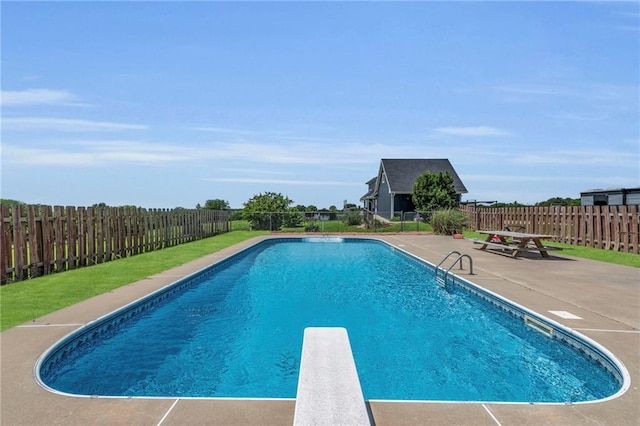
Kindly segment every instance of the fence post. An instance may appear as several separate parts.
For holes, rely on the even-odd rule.
[[[72,270],[76,268],[77,256],[76,232],[75,213],[75,208],[71,206],[67,206],[66,209],[67,235],[67,247],[68,269]]]
[[[9,225],[10,221],[8,208],[1,204],[0,205],[0,279],[0,285],[6,284],[10,280],[9,270],[12,268],[13,262],[11,238]]]
[[[77,257],[78,255],[77,266],[82,267],[87,265],[87,257],[86,253],[87,241],[87,232],[86,215],[86,211],[85,207],[78,207],[76,211],[77,211],[77,244],[78,248]]]
[[[38,266],[40,260],[39,245],[39,240],[36,223],[37,210],[35,205],[29,205],[27,208],[27,229],[28,255],[29,277],[36,277],[39,275]]]
[[[14,205],[12,211],[13,238],[14,244],[14,274],[17,280],[21,280],[26,277],[24,268],[27,263],[26,252],[26,244],[24,232],[24,228],[22,222],[22,208],[18,205]]]

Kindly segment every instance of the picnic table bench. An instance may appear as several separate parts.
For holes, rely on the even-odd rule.
[[[490,230],[488,231],[477,231],[481,234],[487,234],[485,241],[474,241],[475,244],[481,244],[480,250],[494,249],[498,249],[508,254],[512,257],[516,257],[521,252],[532,251],[536,251],[540,253],[542,257],[549,257],[548,251],[555,250],[562,250],[562,248],[549,246],[545,246],[541,240],[553,239],[553,235],[535,234],[507,231],[496,231]]]

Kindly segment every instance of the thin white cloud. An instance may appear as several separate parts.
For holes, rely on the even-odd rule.
[[[5,106],[32,105],[61,105],[86,106],[86,104],[80,103],[76,95],[64,90],[38,89],[29,89],[21,91],[0,91],[0,105]]]
[[[290,172],[275,170],[267,169],[245,168],[235,168],[226,167],[216,169],[220,172],[240,173],[245,174],[259,174],[280,175],[289,175],[293,174]]]
[[[6,164],[15,163],[23,165],[63,166],[65,167],[80,166],[92,166],[95,162],[96,158],[88,153],[80,152],[65,152],[53,149],[37,148],[26,148],[18,147],[6,144],[2,144],[2,150],[3,162]]]
[[[463,181],[467,183],[479,182],[488,183],[496,183],[513,182],[524,183],[528,182],[532,183],[541,182],[577,182],[579,183],[584,181],[584,177],[572,176],[566,176],[550,174],[545,175],[535,174],[531,175],[521,174],[512,175],[508,174],[461,174],[460,176]]]
[[[640,27],[636,25],[618,25],[616,26],[612,26],[612,29],[619,30],[619,31],[636,32],[640,32]]]
[[[144,130],[149,127],[145,125],[110,122],[57,118],[35,117],[23,117],[19,118],[5,118],[1,119],[2,125],[5,129],[22,130],[51,130],[67,132],[104,131]]]
[[[377,145],[369,147],[357,145],[334,147],[328,150],[321,146],[286,146],[274,144],[213,144],[204,146],[154,143],[128,140],[98,140],[77,142],[66,141],[48,141],[45,147],[20,146],[3,143],[3,161],[15,164],[71,167],[116,166],[121,165],[164,166],[172,164],[227,164],[231,166],[216,170],[224,175],[225,182],[257,183],[262,182],[286,184],[290,181],[279,177],[293,174],[282,168],[289,165],[338,167],[343,171],[345,167],[377,163],[381,157],[400,157],[394,149],[404,152],[415,152],[415,147],[406,146],[400,147]],[[618,167],[637,167],[637,157],[620,159],[619,153],[607,150],[563,151],[500,156],[492,154],[490,149],[483,153],[467,148],[470,152],[454,150],[448,154],[442,152],[440,156],[450,158],[455,166],[476,163],[482,158],[501,158],[504,165],[531,166],[538,170],[542,167],[583,165],[588,166],[614,165]],[[265,168],[267,163],[278,167]],[[504,175],[496,180],[505,179]],[[521,177],[511,179],[518,181]],[[429,151],[437,157],[436,153]]]
[[[573,113],[567,112],[569,113],[554,114],[553,117],[558,119],[576,121],[602,121],[608,118],[606,115],[602,114],[594,115],[596,114],[587,114]]]
[[[346,141],[342,139],[338,140],[336,138],[318,137],[302,137],[282,131],[270,130],[258,130],[216,127],[190,127],[189,130],[192,130],[211,133],[216,133],[229,140],[235,137],[236,140],[241,139],[245,141],[257,138],[273,140],[275,139],[279,142],[284,142],[300,144],[315,143],[352,143],[355,141]]]
[[[97,155],[101,161],[116,163],[160,164],[182,162],[193,160],[193,155],[183,153],[182,147],[175,145],[169,145],[157,144],[133,141],[101,141],[92,143],[88,147],[93,154]]]
[[[26,75],[19,79],[22,81],[27,82],[31,82],[40,80],[42,78],[38,75]]]
[[[260,132],[251,130],[246,130],[226,128],[216,127],[210,127],[205,126],[201,127],[191,127],[188,129],[192,130],[204,132],[216,133],[228,135],[238,135],[243,136],[260,134]]]
[[[472,126],[470,127],[441,127],[433,129],[438,133],[450,135],[461,136],[469,136],[473,137],[480,136],[505,136],[511,134],[504,130],[497,128],[489,126]]]
[[[239,160],[248,162],[282,164],[332,164],[336,165],[360,163],[370,163],[374,157],[380,158],[374,147],[363,145],[328,146],[324,144],[307,143],[293,144],[265,143],[225,143],[214,143],[207,147],[200,147],[199,157],[205,159],[216,159]]]
[[[632,85],[601,83],[590,83],[578,84],[574,83],[560,84],[545,84],[525,83],[519,84],[507,84],[496,86],[492,89],[501,97],[502,101],[511,102],[526,102],[545,97],[564,97],[599,102],[607,101],[612,102],[623,102],[627,101],[637,103],[638,86]]]
[[[593,174],[589,177],[574,175],[567,175],[564,170],[558,170],[557,174],[550,173],[545,175],[535,174],[461,174],[460,176],[470,190],[465,199],[470,200],[483,200],[516,201],[527,203],[533,203],[557,196],[577,198],[582,191],[594,188],[619,187],[632,187],[637,186],[637,182],[627,176],[619,176],[609,175],[605,172],[599,175]]]
[[[617,30],[638,32],[640,29],[640,11],[638,11],[637,7],[632,6],[634,8],[623,11],[613,12],[612,16],[622,18],[618,21],[621,23],[611,25],[610,28]],[[631,5],[636,4],[637,6],[637,2],[630,2]]]
[[[517,156],[513,157],[512,164],[532,166],[538,166],[542,165],[547,166],[557,165],[580,166],[610,166],[623,168],[626,167],[638,168],[640,158],[637,152],[633,153],[629,152],[623,155],[620,151],[607,149],[577,149],[573,150],[559,150],[540,153],[523,153]]]
[[[178,143],[157,143],[132,139],[112,140],[75,140],[66,138],[58,140],[38,140],[38,144],[15,142],[8,138],[3,141],[3,161],[14,164],[78,167],[105,165],[113,166],[134,164],[145,166],[180,164],[192,166],[198,164],[215,164],[223,167],[215,169],[231,180],[235,175],[239,179],[271,179],[270,183],[287,183],[281,177],[293,174],[286,167],[292,165],[307,167],[321,166],[343,170],[378,163],[381,158],[394,158],[415,157],[417,152],[428,151],[430,158],[449,158],[456,168],[488,160],[498,161],[505,166],[528,167],[548,174],[549,167],[562,166],[638,168],[638,153],[633,151],[633,140],[625,141],[627,154],[621,155],[620,150],[611,148],[584,148],[580,150],[549,150],[543,149],[513,154],[509,146],[490,144],[480,147],[475,144],[459,144],[452,146],[433,144],[427,148],[422,144],[388,145],[379,143],[369,144],[354,143],[328,146],[320,143],[292,144],[272,143],[204,143],[186,145]],[[510,172],[505,168],[505,175]]]
[[[300,185],[307,185],[324,186],[328,185],[333,186],[354,186],[363,187],[362,183],[358,182],[329,181],[325,180],[294,180],[272,179],[250,178],[210,178],[204,180],[213,182],[236,183],[247,183],[252,184],[256,183],[265,184]]]
[[[33,147],[23,144],[19,146],[9,140],[3,143],[3,160],[14,163],[71,166],[83,166],[99,164],[135,163],[144,165],[182,162],[192,164],[204,162],[222,162],[231,166],[242,165],[236,168],[275,174],[283,174],[282,170],[274,172],[263,168],[264,164],[291,165],[317,165],[342,166],[352,164],[364,164],[379,161],[379,151],[366,146],[348,146],[328,149],[323,145],[295,145],[232,143],[216,143],[205,145],[190,145],[155,143],[130,140],[89,140],[75,141],[66,139],[58,141],[48,139],[46,148]],[[262,167],[251,167],[258,164]]]
[[[66,136],[62,139],[31,137],[36,142],[12,140],[12,135],[3,140],[3,160],[15,164],[37,164],[75,167],[102,164],[132,163],[145,165],[178,163],[199,164],[207,163],[225,166],[226,173],[233,174],[243,173],[280,175],[289,174],[283,167],[289,165],[338,167],[342,169],[377,163],[380,158],[407,157],[415,154],[417,147],[377,144],[344,143],[340,144],[255,142],[250,143],[216,142],[191,144],[175,143],[156,143],[132,139],[108,140],[74,139]],[[38,119],[33,121],[9,121],[13,125],[31,126],[38,123],[43,129],[47,126],[58,129],[117,130],[129,126],[141,130],[144,126],[89,122],[56,120],[48,122]]]
[[[124,164],[157,165],[189,161],[190,157],[180,155],[178,147],[174,147],[129,141],[108,141],[106,142],[95,142],[84,144],[71,144],[65,147],[30,148],[20,147],[8,144],[3,144],[2,149],[3,161],[16,164],[73,167],[80,167],[109,166]]]
[[[566,87],[554,85],[532,84],[512,84],[510,85],[502,85],[494,88],[496,91],[510,95],[523,95],[546,96],[564,96],[568,95],[572,92]]]

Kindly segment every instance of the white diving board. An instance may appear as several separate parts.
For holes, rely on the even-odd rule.
[[[294,418],[294,426],[324,425],[328,426],[347,425],[371,425],[359,380],[346,328],[334,327],[310,327],[305,329],[300,367]]]

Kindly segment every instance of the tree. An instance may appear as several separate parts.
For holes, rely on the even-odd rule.
[[[210,199],[205,201],[204,209],[215,210],[227,210],[231,207],[229,207],[229,202],[221,199]]]
[[[554,197],[544,201],[536,203],[536,206],[581,206],[581,199],[579,198],[575,199],[569,198]]]
[[[0,204],[10,207],[16,205],[25,205],[25,203],[17,200],[9,199],[0,199]]]
[[[350,203],[345,203],[343,207],[343,210],[359,210],[359,208],[356,204]]]
[[[301,211],[295,207],[290,207],[285,215],[283,215],[283,223],[282,221],[283,226],[289,228],[293,228],[301,226],[302,222],[304,216],[302,211]]]
[[[453,182],[452,176],[447,172],[443,172],[435,173],[427,171],[416,179],[413,189],[412,199],[417,211],[431,211],[455,207],[457,199],[457,194]]]
[[[293,201],[279,193],[269,192],[256,194],[244,204],[243,218],[251,223],[252,228],[259,230],[280,230],[287,213],[289,206]]]
[[[497,202],[492,205],[486,206],[481,206],[479,205],[478,207],[496,208],[513,207],[527,207],[527,205],[516,201],[509,203],[501,202]]]

